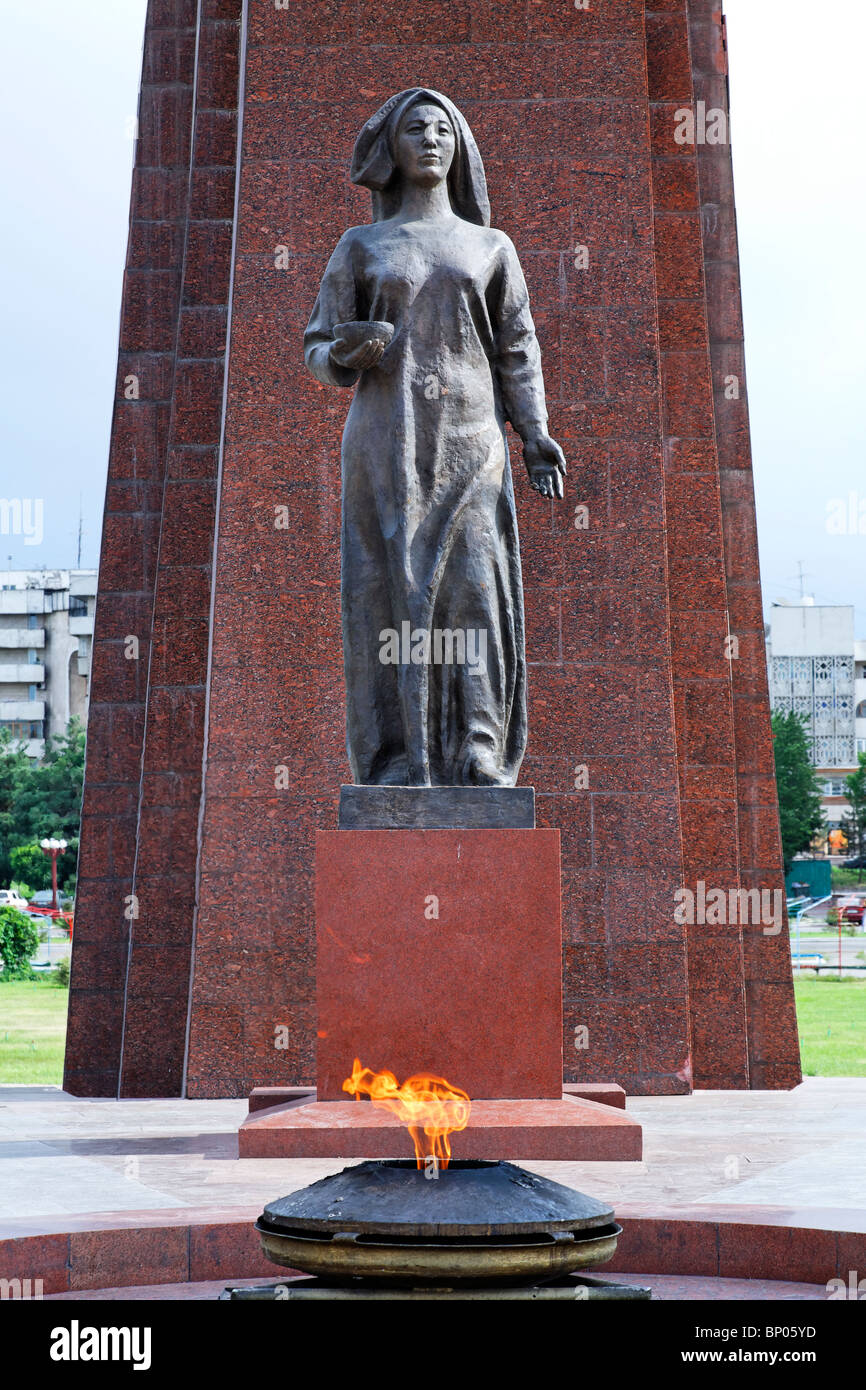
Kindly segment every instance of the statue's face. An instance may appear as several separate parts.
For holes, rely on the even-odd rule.
[[[426,103],[413,105],[401,119],[395,142],[395,157],[397,166],[406,179],[423,186],[433,186],[446,178],[454,156],[456,140],[451,123],[445,111],[435,103]]]

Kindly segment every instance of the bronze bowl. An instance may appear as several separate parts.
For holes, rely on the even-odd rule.
[[[503,1161],[455,1161],[431,1179],[410,1160],[385,1160],[360,1163],[269,1204],[256,1224],[265,1254],[274,1262],[341,1285],[357,1280],[418,1285],[538,1283],[605,1262],[614,1254],[620,1230],[612,1210],[603,1202]]]

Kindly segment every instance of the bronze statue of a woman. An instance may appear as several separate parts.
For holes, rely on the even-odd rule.
[[[531,486],[544,498],[562,497],[565,459],[549,435],[540,357],[523,276],[514,246],[505,234],[491,227],[483,163],[467,122],[446,96],[418,87],[393,96],[364,126],[355,144],[351,181],[372,189],[374,222],[345,232],[328,264],[305,337],[307,368],[325,385],[356,388],[345,426],[342,449],[342,616],[349,758],[356,783],[387,785],[514,785],[526,744],[526,684],[521,569],[505,421],[521,435]]]

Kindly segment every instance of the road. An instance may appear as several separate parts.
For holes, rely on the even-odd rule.
[[[828,965],[836,965],[839,959],[839,939],[837,934],[828,932],[819,934],[808,931],[805,920],[801,927],[798,947],[795,921],[790,924],[790,935],[792,952],[799,950],[800,954],[816,952],[822,955]],[[855,937],[842,935],[842,959],[843,967],[847,965],[866,965],[866,936],[861,931]]]

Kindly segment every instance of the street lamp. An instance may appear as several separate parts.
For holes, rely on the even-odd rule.
[[[64,839],[46,838],[39,843],[44,854],[51,857],[52,871],[52,887],[53,895],[52,910],[56,913],[59,909],[57,891],[57,858],[64,853],[67,847],[67,843]]]

